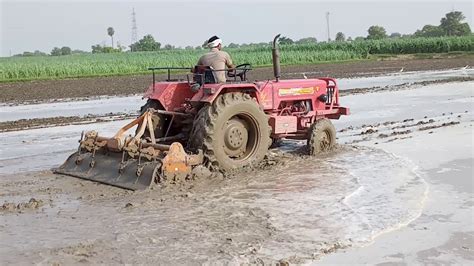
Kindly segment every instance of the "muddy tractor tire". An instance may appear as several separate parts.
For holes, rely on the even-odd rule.
[[[308,138],[307,143],[308,150],[310,155],[317,155],[330,150],[335,146],[336,142],[336,132],[335,128],[330,120],[326,118],[322,118],[314,122],[311,126],[309,130],[309,134]]]
[[[202,149],[204,153],[207,166],[213,170],[219,170],[224,171],[240,168],[251,165],[255,165],[261,161],[266,154],[271,143],[271,129],[268,123],[268,118],[259,105],[250,95],[238,92],[233,93],[226,93],[217,97],[213,104],[202,107],[196,117],[188,144],[192,150]]]
[[[155,130],[154,135],[155,133],[155,138],[159,138],[164,136],[165,132],[164,131],[164,127],[166,118],[162,115],[158,114],[153,114],[152,117],[152,123],[153,127]],[[140,110],[140,115],[144,114],[149,108],[151,108],[157,110],[163,110],[163,108],[160,103],[154,100],[149,99],[146,104],[141,107]],[[149,138],[150,136],[149,131],[147,130],[146,129],[142,137],[143,138]],[[139,123],[136,132],[137,133],[141,125],[141,123]]]

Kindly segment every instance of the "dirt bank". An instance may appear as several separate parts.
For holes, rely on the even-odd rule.
[[[22,119],[13,121],[0,122],[0,132],[18,131],[21,130],[35,129],[47,127],[51,127],[82,124],[101,123],[99,122],[116,121],[134,118],[138,115],[126,114],[109,114],[105,115],[70,116],[66,117],[62,116],[46,118]]]
[[[148,87],[151,82],[151,75],[140,75],[138,76],[107,77],[74,79],[51,81],[40,81],[5,83],[0,83],[0,102],[5,103],[16,103],[42,101],[69,98],[85,97],[105,95],[120,95],[141,94]],[[329,76],[337,78],[343,78],[365,76],[371,76],[402,71],[434,70],[463,67],[467,65],[474,65],[474,55],[465,55],[461,57],[430,59],[404,59],[377,61],[367,61],[298,66],[282,66],[283,78],[295,78],[302,77],[305,72],[307,77],[320,77]],[[250,72],[249,77],[250,80],[259,80],[270,79],[274,76],[271,68],[259,68]],[[166,76],[160,75],[157,79],[162,80]]]

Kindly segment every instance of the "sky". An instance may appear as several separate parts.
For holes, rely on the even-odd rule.
[[[337,32],[342,32],[348,37],[366,36],[368,28],[372,25],[384,26],[388,34],[395,32],[405,34],[412,33],[427,24],[438,25],[441,18],[447,13],[453,10],[462,11],[473,31],[473,0],[433,0],[429,1],[423,0],[368,0],[298,1],[242,0],[193,0],[164,1],[100,0],[96,1],[58,0],[54,1],[42,0],[0,0],[0,57],[30,51],[39,50],[49,53],[53,47],[69,46],[73,49],[90,51],[93,44],[110,45],[110,39],[107,33],[107,28],[112,26],[115,30],[114,41],[126,46],[130,45],[132,26],[132,9],[135,9],[139,39],[147,34],[152,34],[162,45],[169,44],[182,47],[200,45],[211,36],[216,35],[223,39],[224,45],[231,43],[269,42],[276,34],[280,33],[295,40],[306,37],[315,37],[319,40],[327,40],[326,12],[329,12],[330,35],[333,40]]]

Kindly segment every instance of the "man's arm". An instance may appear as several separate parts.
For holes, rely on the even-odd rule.
[[[226,57],[225,55],[226,60],[225,63],[227,67],[227,68],[232,69],[236,68],[235,67],[235,65],[234,65],[230,56],[226,51],[225,53]]]

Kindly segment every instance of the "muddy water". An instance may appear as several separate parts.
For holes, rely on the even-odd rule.
[[[428,85],[411,90],[369,94],[360,96],[346,96],[341,98],[341,102],[351,108],[351,115],[333,122],[337,129],[357,128],[358,133],[366,129],[361,126],[394,121],[402,122],[406,119],[421,119],[425,117],[438,121],[440,117],[455,117],[460,114],[464,119],[473,113],[464,113],[472,108],[472,90],[473,82],[457,82],[455,83]],[[57,166],[62,163],[77,146],[79,137],[83,130],[97,130],[102,136],[112,136],[122,126],[131,120],[121,120],[112,122],[56,127],[0,133],[0,174],[4,174],[47,169]],[[410,120],[403,123],[412,123]]]
[[[118,97],[98,97],[98,99],[78,101],[68,101],[52,103],[5,106],[1,106],[0,111],[0,122],[17,120],[22,119],[45,118],[49,117],[66,116],[102,115],[110,113],[137,113],[140,108],[146,101],[142,99],[142,95],[138,96]]]
[[[303,262],[344,247],[369,243],[376,235],[404,224],[418,216],[423,205],[427,187],[408,162],[380,150],[346,146],[320,160],[277,151],[271,156],[279,165],[269,169],[237,174],[223,180],[196,180],[180,188],[174,187],[156,188],[150,192],[132,193],[67,177],[39,176],[23,182],[20,196],[16,195],[20,190],[3,178],[2,183],[10,184],[2,194],[2,200],[15,202],[28,201],[27,195],[33,195],[50,204],[37,211],[26,211],[22,213],[8,213],[0,216],[2,228],[0,248],[3,262],[42,262],[141,263],[167,262],[172,263],[201,263],[209,261],[236,262],[274,262],[282,259],[294,262]]]
[[[21,172],[51,168],[61,163],[77,144],[77,139],[82,129],[98,129],[105,135],[111,135],[126,122],[119,121],[99,124],[57,127],[0,134],[0,204],[7,202],[18,204],[29,201],[32,197],[45,203],[42,208],[0,213],[0,264],[17,263],[124,263],[147,264],[160,262],[164,264],[220,262],[274,262],[282,259],[296,263],[303,263],[345,247],[365,245],[382,233],[399,228],[416,218],[422,209],[429,190],[416,166],[406,159],[397,157],[380,149],[343,145],[335,152],[319,159],[303,157],[295,152],[303,143],[286,141],[280,148],[270,152],[268,161],[274,165],[266,170],[247,171],[224,178],[203,179],[176,185],[171,185],[144,192],[134,193],[73,178],[52,175],[49,171],[27,174]],[[402,141],[415,135],[436,134],[436,127],[465,126],[472,121],[472,81],[419,87],[413,90],[347,96],[340,99],[352,108],[352,115],[335,122],[340,143],[369,143],[374,148],[377,142]],[[431,130],[421,130],[427,126],[436,126]],[[374,133],[365,133],[368,129],[379,130]]]
[[[132,120],[121,120],[112,122],[92,124],[64,126],[21,131],[0,133],[0,174],[8,174],[48,169],[62,163],[68,155],[78,148],[78,141],[82,131],[97,130],[105,136],[113,136],[119,128]]]
[[[392,86],[396,85],[439,80],[444,80],[463,77],[470,78],[474,78],[474,70],[472,66],[465,68],[444,70],[430,71],[420,71],[404,72],[402,67],[398,73],[374,77],[352,78],[342,79],[338,79],[338,85],[342,91],[343,90],[361,88]]]

